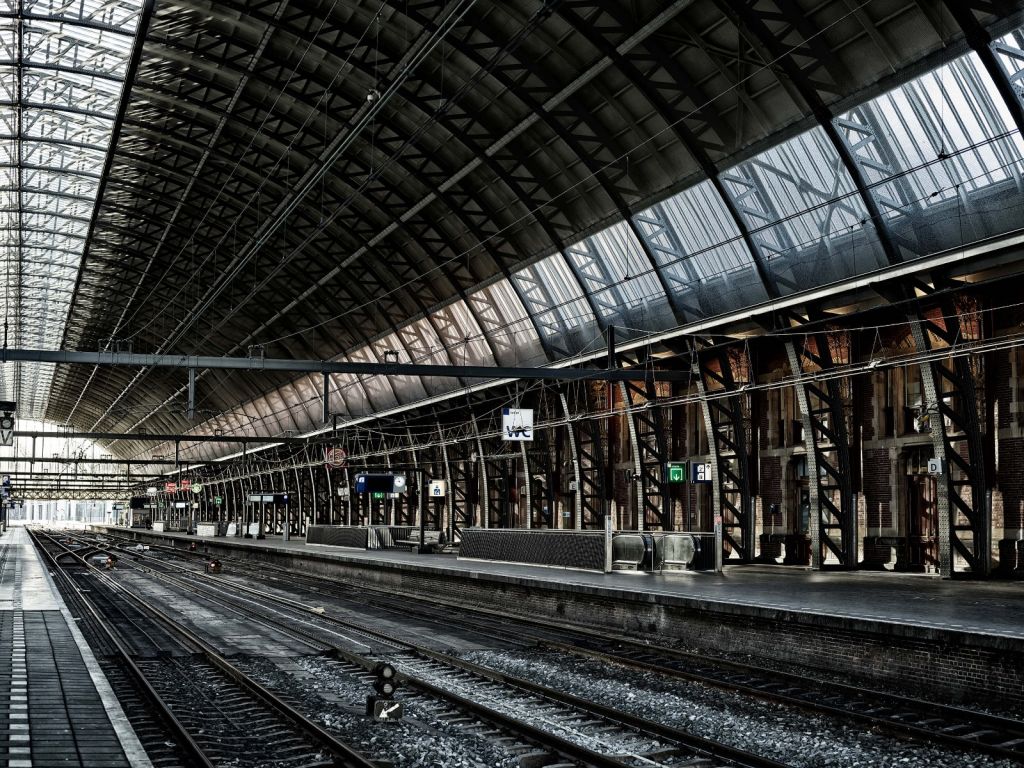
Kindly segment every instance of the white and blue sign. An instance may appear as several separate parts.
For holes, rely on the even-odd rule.
[[[533,441],[533,409],[505,408],[502,411],[502,441]]]
[[[708,483],[712,482],[712,467],[711,463],[703,462],[692,462],[691,482],[698,483]]]

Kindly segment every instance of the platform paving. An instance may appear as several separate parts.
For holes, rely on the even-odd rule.
[[[0,766],[15,768],[152,768],[150,763],[101,672],[91,652],[62,601],[27,533],[21,528],[12,528],[0,537]]]
[[[615,592],[645,593],[695,601],[709,605],[745,607],[920,627],[1024,640],[1024,582],[944,580],[937,576],[883,572],[820,572],[798,566],[728,565],[722,573],[688,571],[660,574],[626,572],[602,573],[525,565],[459,559],[453,554],[416,554],[403,550],[363,550],[307,544],[301,539],[282,540],[278,535],[259,540],[239,537],[199,537],[188,534],[143,532],[150,536],[246,548],[282,549],[351,563],[439,570],[474,579],[487,578]]]

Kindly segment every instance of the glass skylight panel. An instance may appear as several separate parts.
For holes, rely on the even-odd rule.
[[[537,334],[526,310],[508,281],[502,280],[468,295],[467,300],[478,318],[494,349],[499,363],[505,365],[524,365],[542,361],[544,356]]]
[[[22,84],[22,98],[25,104],[38,105],[56,109],[62,108],[110,116],[116,114],[120,96],[121,82],[72,72],[45,70],[34,70],[30,68],[25,73]]]
[[[372,409],[379,410],[394,406],[396,402],[395,396],[387,377],[381,376],[363,376],[362,385],[369,398]],[[379,362],[370,345],[364,345],[345,357],[350,361],[357,363],[375,363]]]
[[[402,363],[417,362],[406,349],[398,333],[392,333],[387,336],[374,342],[372,346],[377,359],[384,363],[395,362]],[[388,378],[400,402],[408,402],[424,396],[426,392],[420,377],[405,375],[390,375]]]
[[[95,147],[105,151],[113,128],[113,117],[86,114],[50,109],[27,107],[23,109],[23,136],[73,145],[81,145]]]
[[[710,181],[704,181],[636,215],[635,219],[663,273],[689,316],[708,316],[755,303],[767,297],[752,257],[730,212]]]
[[[724,184],[744,219],[767,267],[777,281],[780,292],[785,294],[871,270],[884,264],[873,222],[835,147],[820,128],[814,128],[762,153],[722,174]]]
[[[18,265],[9,275],[23,290],[4,285],[4,294],[17,297],[14,321],[17,346],[55,348],[60,344],[89,231],[117,113],[143,0],[8,0],[0,5],[9,15],[0,19],[0,192],[3,208],[18,212],[4,219],[3,245],[7,260]],[[4,390],[4,396],[19,401],[19,410],[25,415],[41,416],[54,366],[24,364],[21,392]]]
[[[482,332],[464,301],[458,300],[430,314],[432,321],[454,365],[494,365],[495,361]]]
[[[445,364],[449,362],[445,350],[431,324],[425,317],[405,325],[398,330],[405,349],[413,362],[428,364]],[[437,394],[445,391],[451,387],[450,380],[439,377],[419,377],[423,387],[428,394]]]
[[[838,124],[870,184],[874,197],[905,256],[917,256],[1016,228],[1021,212],[1019,192],[1024,145],[1002,98],[978,58],[970,53],[840,116]],[[1024,44],[1015,34],[1002,39],[995,51],[1007,67],[1016,66],[1017,57],[1006,54],[1007,46]],[[978,207],[971,201],[984,198],[985,202]]]
[[[572,335],[576,337],[570,346],[581,348],[599,334],[595,318],[587,303],[579,284],[561,253],[556,253],[511,275],[517,284],[530,312],[535,318],[539,327],[546,338],[556,340]]]

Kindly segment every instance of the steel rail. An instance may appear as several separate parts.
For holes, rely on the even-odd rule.
[[[144,694],[156,708],[159,716],[168,725],[179,742],[192,757],[204,768],[216,768],[215,764],[209,759],[168,705],[149,682],[142,671],[135,663],[125,645],[100,614],[92,600],[75,583],[60,565],[56,557],[41,544],[38,537],[43,536],[58,547],[65,550],[64,554],[72,552],[47,534],[27,529],[37,549],[50,564],[50,570],[75,595],[94,621],[94,625],[102,631],[118,653],[122,667],[127,669]],[[83,558],[79,557],[80,562],[86,562]]]
[[[776,692],[713,675],[631,659],[622,653],[604,653],[575,644],[554,641],[534,635],[535,642],[563,651],[619,663],[645,671],[669,675],[788,704],[809,711],[815,711],[838,717],[853,718],[899,735],[930,741],[937,740],[957,748],[989,754],[1024,763],[1024,722],[1015,719],[837,682],[824,683],[809,677],[653,645],[625,636],[597,632],[586,628],[539,619],[513,616],[518,624],[561,633],[567,632],[599,642],[634,649],[648,656],[654,653],[666,654],[676,660],[733,669],[736,673],[761,676],[792,686],[827,686],[853,700],[869,698],[876,703],[899,707],[909,707],[924,714],[941,717],[950,724],[961,723],[973,726],[972,732],[987,728],[1003,731],[1008,740],[1021,739],[1020,748],[1010,748],[937,730],[934,723],[924,726],[827,703],[821,700]],[[429,601],[460,611],[459,622],[475,631],[479,625],[462,614],[466,610],[507,621],[509,614],[476,605],[468,606],[443,598],[431,597]],[[388,597],[374,606],[408,615],[408,608],[397,609],[393,603],[396,595],[419,601],[423,597],[392,590],[385,592],[366,586],[359,599],[368,600],[365,592],[378,593]],[[270,564],[261,564],[261,570],[272,569],[293,577],[298,576],[322,586],[337,588],[332,584],[323,585],[321,579]],[[155,545],[181,556],[193,555],[174,547]]]
[[[339,768],[380,768],[377,764],[362,755],[299,712],[232,664],[222,656],[205,640],[167,614],[122,585],[67,547],[54,540],[56,544],[99,578],[115,593],[125,597],[144,612],[149,614],[171,631],[199,648],[205,657],[219,670],[237,683],[249,693],[269,706],[293,724],[319,747],[327,750],[336,758]]]
[[[520,689],[644,733],[678,744],[705,756],[723,760],[744,768],[786,768],[786,764],[652,721],[501,672],[489,669],[356,622],[336,617],[324,612],[320,606],[310,606],[295,600],[268,594],[255,588],[231,582],[232,598],[239,592],[310,615],[420,656],[494,682]],[[622,758],[606,756],[559,737],[460,696],[420,678],[399,672],[399,677],[435,696],[451,700],[487,718],[507,720],[506,725],[565,754],[593,765],[622,768]],[[226,599],[222,590],[182,580],[168,574],[159,574],[163,578],[190,588],[216,594],[216,599],[223,603]],[[260,620],[271,624],[283,631],[295,633],[307,643],[308,634],[288,623],[260,615]],[[332,652],[349,662],[368,669],[366,659],[332,645]],[[195,579],[199,576],[194,570],[163,560],[156,560],[162,565],[182,572]]]

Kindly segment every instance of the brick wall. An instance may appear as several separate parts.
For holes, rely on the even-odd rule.
[[[1024,438],[1005,438],[999,442],[999,469],[997,480],[1001,491],[1004,526],[1008,535],[1017,530],[1024,529]]]

